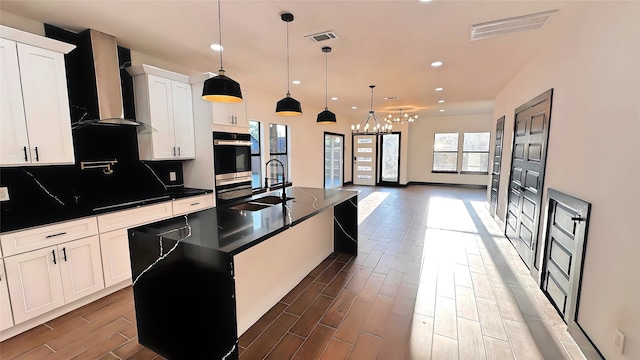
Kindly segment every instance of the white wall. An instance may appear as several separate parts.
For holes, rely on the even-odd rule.
[[[556,15],[572,25],[515,76],[496,98],[493,121],[505,115],[504,159],[502,167],[498,212],[503,220],[505,215],[514,121],[514,109],[550,88],[554,89],[552,104],[544,199],[548,188],[553,188],[591,203],[592,209],[588,235],[578,322],[607,359],[640,359],[640,270],[638,266],[640,254],[640,74],[640,1],[623,2],[576,2]],[[625,356],[617,353],[613,345],[614,332],[618,326],[627,336]]]
[[[270,123],[287,125],[289,132],[289,146],[290,164],[289,175],[295,186],[324,187],[324,132],[328,132],[345,135],[345,157],[344,182],[351,181],[351,137],[350,124],[354,121],[337,114],[337,124],[320,124],[316,123],[317,114],[325,108],[316,108],[302,102],[301,104],[303,113],[301,116],[289,117],[275,115],[275,107],[277,102],[284,97],[284,93],[273,96],[253,89],[248,105],[248,116],[250,120],[260,121],[263,128],[262,146],[263,164],[269,160],[268,127]]]
[[[461,134],[465,132],[492,132],[492,114],[476,114],[472,115],[443,116],[421,117],[410,125],[408,157],[409,181],[418,182],[443,183],[487,186],[489,182],[489,175],[454,174],[432,173],[434,137],[435,133],[457,132]],[[459,155],[459,169],[462,160]],[[462,142],[462,134],[458,140]]]

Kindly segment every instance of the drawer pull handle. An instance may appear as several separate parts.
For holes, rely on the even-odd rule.
[[[196,203],[191,203],[190,207],[191,206],[195,206],[200,204],[200,202],[194,202]]]
[[[52,250],[53,259],[53,263],[56,264],[58,263],[56,261],[55,250]]]
[[[66,263],[67,260],[66,249],[64,246],[62,250],[63,252],[63,259]]]
[[[47,240],[49,238],[51,238],[59,236],[66,235],[66,232],[60,232],[62,233],[58,233],[49,235],[46,236]]]
[[[39,161],[39,155],[38,148],[36,145],[35,149],[36,161]]]
[[[24,159],[26,163],[28,161],[28,157],[27,148],[25,145],[23,148],[24,154]]]

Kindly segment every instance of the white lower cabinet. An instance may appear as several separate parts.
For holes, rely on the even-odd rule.
[[[83,218],[30,229],[0,234],[0,331],[29,325],[35,322],[25,322],[63,306],[72,311],[75,305],[66,305],[107,288],[119,289],[118,285],[131,280],[131,270],[129,250],[128,228],[134,227],[174,216],[213,207],[213,193],[108,213],[94,217]]]
[[[104,288],[100,254],[99,239],[96,235],[89,237],[5,258],[6,272],[13,313],[14,322],[18,324],[85,296],[98,291]]]
[[[205,209],[213,207],[213,194],[204,194],[206,195],[195,196],[187,198],[177,200],[173,200],[173,216],[181,215]]]
[[[4,269],[4,263],[3,259],[0,259],[0,331],[4,330],[13,326],[14,325],[11,306],[9,298],[8,288],[6,275]]]
[[[105,284],[105,288],[120,282],[131,278],[131,270],[129,250],[128,235],[127,229],[121,229],[100,234],[100,244],[102,255],[102,265]]]

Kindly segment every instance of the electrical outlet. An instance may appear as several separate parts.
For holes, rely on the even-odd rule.
[[[176,176],[176,172],[171,171],[170,173],[169,171],[169,180],[173,182],[174,180],[175,182],[177,178]]]
[[[619,328],[617,328],[615,333],[614,344],[616,349],[620,354],[624,354],[624,349],[626,338]]]
[[[6,201],[10,200],[8,189],[8,187],[0,187],[0,201]]]

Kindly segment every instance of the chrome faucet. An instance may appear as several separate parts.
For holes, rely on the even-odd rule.
[[[275,161],[278,165],[279,164],[282,169],[282,197],[283,205],[286,201],[286,190],[285,192],[286,178],[285,169],[283,163],[279,160],[274,158],[266,162],[265,167],[265,189],[267,190],[269,189],[268,184],[269,177],[267,176],[266,176],[268,172],[270,163]]]

